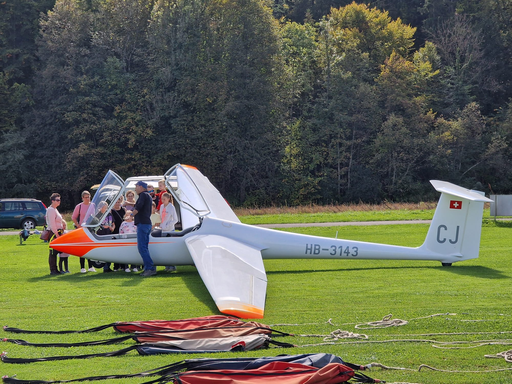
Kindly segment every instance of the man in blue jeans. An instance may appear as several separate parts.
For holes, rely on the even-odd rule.
[[[139,197],[135,204],[134,209],[131,215],[134,216],[134,221],[137,228],[137,242],[138,250],[144,263],[144,271],[140,276],[147,277],[156,275],[156,268],[154,265],[149,252],[149,238],[152,228],[151,218],[153,200],[147,191],[147,184],[142,181],[138,181],[135,187],[135,191]]]

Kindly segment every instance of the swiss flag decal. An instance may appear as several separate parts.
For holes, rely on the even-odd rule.
[[[462,209],[462,201],[451,200],[450,203],[450,209]]]

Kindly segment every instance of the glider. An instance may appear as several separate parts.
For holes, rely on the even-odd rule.
[[[174,197],[174,204],[180,218],[175,231],[151,234],[149,247],[155,265],[195,265],[204,283],[215,302],[220,312],[244,318],[263,318],[266,297],[267,279],[263,259],[364,259],[425,260],[439,261],[446,267],[453,263],[478,257],[484,203],[491,201],[480,192],[469,190],[447,182],[432,180],[431,184],[441,195],[424,244],[415,248],[297,234],[242,224],[219,192],[205,176],[195,167],[176,164],[164,176],[144,177],[145,181],[164,179],[168,189]],[[110,209],[127,188],[132,188],[138,178],[130,178],[125,181],[113,171],[109,171],[95,194],[82,228],[70,232],[52,241],[50,246],[58,251],[94,260],[125,264],[143,264],[136,243],[136,234],[97,235],[96,231],[108,210],[103,213],[95,208],[105,201]]]

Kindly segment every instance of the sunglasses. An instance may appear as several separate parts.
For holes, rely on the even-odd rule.
[[[62,200],[58,199],[54,199],[54,201],[56,201],[60,202]]]

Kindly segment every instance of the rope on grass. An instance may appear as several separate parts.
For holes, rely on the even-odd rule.
[[[396,334],[392,336],[398,337],[407,336],[407,337],[412,336],[441,336],[462,335],[477,335],[496,334],[494,335],[508,334],[512,333],[512,331],[488,331],[484,332],[455,332],[435,333],[413,334],[400,334],[402,335]],[[379,335],[382,336],[387,336],[385,335]]]
[[[393,339],[391,340],[369,340],[349,341],[337,342],[331,341],[333,342],[327,342],[312,344],[299,345],[298,347],[308,347],[328,345],[352,344],[373,344],[396,343],[438,343],[434,340],[422,339]]]
[[[449,373],[488,373],[497,372],[508,371],[512,370],[512,368],[501,368],[489,370],[475,371],[454,370],[450,370],[440,369],[430,366],[426,364],[421,364],[418,368],[418,373],[423,369],[428,369],[434,371]],[[379,363],[373,362],[365,366],[369,369],[376,367],[388,370],[397,370],[412,371],[416,371],[415,369],[398,367],[389,367]]]
[[[302,324],[296,323],[284,323],[270,324],[271,327],[282,326],[295,326],[314,325],[319,325],[328,324],[333,326],[337,326],[332,322],[332,318],[329,318],[326,322],[318,323],[300,323]],[[348,325],[357,324],[355,323],[344,323],[342,324],[339,325]]]
[[[428,369],[435,371],[449,373],[488,373],[497,372],[508,371],[512,370],[512,368],[504,368],[488,370],[475,371],[467,370],[469,371],[459,370],[449,370],[439,369],[425,364],[421,364],[418,369],[420,372],[423,368]]]
[[[504,358],[505,361],[509,363],[512,363],[512,350],[508,350],[495,354],[497,355],[485,355],[486,358]]]
[[[325,341],[334,341],[342,339],[368,339],[368,335],[364,334],[353,333],[353,332],[338,329],[334,331],[332,331],[329,335],[315,334],[303,334],[298,336],[305,337],[323,337],[324,342]]]
[[[441,349],[467,349],[490,345],[512,345],[512,340],[509,339],[505,340],[490,340],[468,341],[464,341],[442,342],[434,340],[424,339],[401,339],[379,340],[372,340],[364,339],[366,340],[334,342],[336,341],[326,341],[322,343],[300,345],[297,347],[308,347],[329,345],[352,344],[369,344],[398,343],[431,343],[433,347]],[[495,355],[486,355],[486,357],[493,357],[497,358],[504,357],[507,362],[512,362],[512,350]],[[464,346],[458,346],[450,347],[450,345],[456,345],[458,344],[474,344],[476,345]],[[315,335],[319,337],[323,335]]]
[[[392,314],[384,316],[382,320],[378,321],[357,324],[354,328],[361,329],[376,329],[392,327],[401,326],[408,324],[408,321],[399,319],[392,319]],[[457,313],[437,313],[439,314],[434,314],[427,316],[414,318],[409,321],[429,318],[440,316],[455,316]],[[370,327],[363,327],[368,326]]]
[[[397,319],[392,319],[392,314],[390,314],[385,316],[381,321],[370,322],[364,323],[344,323],[337,325],[333,323],[332,318],[329,318],[326,322],[322,323],[304,323],[300,324],[296,323],[285,323],[271,324],[272,327],[279,326],[294,326],[313,325],[317,325],[328,324],[334,326],[345,325],[349,325],[356,324],[354,328],[365,329],[370,329],[385,328],[393,326],[399,326],[408,324],[408,321],[405,320]],[[458,314],[454,313],[451,313],[441,313],[429,315],[427,316],[414,318],[409,320],[410,321],[414,320],[425,319],[434,317],[439,316],[454,316]],[[365,328],[361,327],[365,325],[371,325],[371,327]]]
[[[402,326],[408,324],[408,321],[399,319],[392,319],[392,314],[391,314],[384,316],[382,320],[358,324],[354,326],[357,329],[375,329],[393,327],[398,326]],[[367,326],[365,327],[362,326]]]
[[[329,336],[326,337],[322,340],[327,341],[335,341],[341,339],[368,339],[368,336],[364,334],[360,334],[342,330],[341,329],[337,329],[337,330],[331,332]]]
[[[466,341],[462,341],[442,342],[438,342],[431,347],[442,349],[470,349],[490,345],[512,345],[512,342],[509,338],[504,340],[488,340]],[[474,344],[476,345],[462,346],[449,346],[452,345],[460,345],[463,344]]]
[[[399,367],[392,367],[386,366],[380,363],[373,362],[366,365],[365,366],[366,368],[370,370],[373,368],[379,368],[387,370],[399,370],[416,371],[415,369]]]

